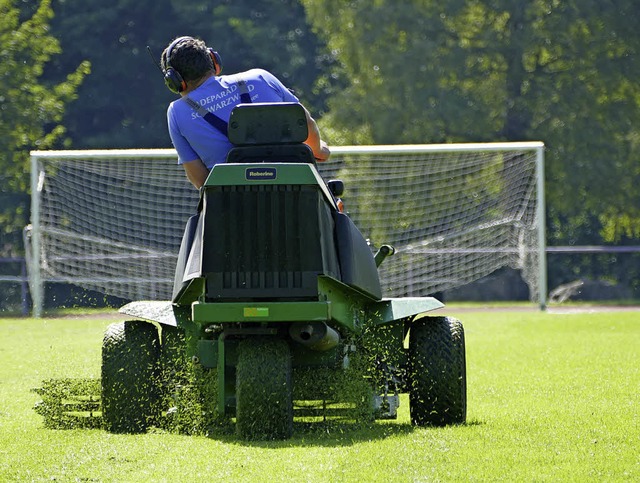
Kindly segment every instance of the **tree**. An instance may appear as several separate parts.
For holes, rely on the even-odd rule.
[[[451,32],[445,26],[442,2],[428,1],[382,1],[370,2],[359,0],[344,3],[337,0],[303,0],[314,29],[320,35],[326,35],[327,46],[337,55],[339,66],[330,78],[347,79],[348,85],[331,98],[329,115],[323,119],[324,127],[331,135],[333,144],[371,143],[376,144],[391,144],[460,141],[477,136],[479,126],[486,125],[485,111],[466,98],[462,53],[453,42]],[[492,99],[477,98],[475,104],[489,105]],[[460,9],[456,2],[447,3],[447,9]],[[477,122],[479,114],[483,115],[483,122]]]
[[[214,2],[202,0],[117,0],[107,3],[95,0],[56,0],[58,14],[52,25],[52,31],[60,40],[63,51],[46,74],[49,79],[56,80],[81,58],[89,59],[93,66],[93,76],[78,91],[79,99],[70,109],[66,119],[74,146],[79,149],[112,148],[148,148],[171,147],[166,125],[166,106],[176,97],[165,88],[161,73],[149,57],[146,46],[150,46],[157,62],[163,49],[175,36],[190,35],[201,38],[222,55],[224,73],[232,73],[254,67],[262,67],[270,70],[284,81],[315,113],[322,109],[326,97],[321,90],[314,90],[315,79],[328,58],[320,55],[320,43],[306,23],[302,7],[297,0],[267,0],[260,2],[249,0],[226,0]]]
[[[75,99],[77,89],[90,69],[90,65],[84,61],[60,83],[52,85],[40,83],[45,64],[55,55],[60,53],[59,42],[49,34],[49,22],[53,16],[49,0],[42,0],[30,18],[23,20],[16,0],[0,0],[0,76],[3,80],[3,90],[0,96],[0,145],[3,153],[0,159],[0,186],[2,193],[2,201],[0,211],[0,255],[16,254],[19,250],[22,230],[28,220],[29,152],[34,149],[48,149],[64,145],[65,128],[61,124],[67,103]]]
[[[314,29],[337,55],[339,67],[333,76],[348,79],[348,86],[329,100],[330,113],[321,120],[333,143],[410,143],[544,140],[547,164],[548,242],[554,244],[638,243],[640,236],[640,144],[640,84],[634,81],[640,76],[640,37],[636,34],[640,14],[633,0],[539,0],[518,3],[508,0],[453,0],[445,3],[432,0],[374,1],[302,0]]]

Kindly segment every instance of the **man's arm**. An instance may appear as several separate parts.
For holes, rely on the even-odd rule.
[[[200,189],[204,184],[209,174],[209,171],[202,161],[199,158],[191,161],[182,163],[185,170],[188,180],[193,184],[196,189]]]
[[[311,116],[307,109],[305,107],[306,119],[307,117],[308,137],[304,143],[311,147],[315,158],[319,161],[326,161],[330,156],[330,151],[327,144],[321,139],[320,133],[317,125],[315,121]]]

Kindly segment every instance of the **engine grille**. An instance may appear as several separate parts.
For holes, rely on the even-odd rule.
[[[241,185],[208,187],[204,195],[205,229],[203,236],[203,272],[207,279],[207,299],[219,299],[312,298],[317,296],[317,274],[327,273],[335,276],[339,272],[333,237],[334,226],[330,210],[316,185]]]

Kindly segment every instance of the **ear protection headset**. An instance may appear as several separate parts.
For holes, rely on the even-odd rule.
[[[165,84],[171,91],[177,94],[186,90],[187,86],[186,82],[177,70],[172,67],[170,61],[173,49],[182,41],[192,37],[184,36],[175,39],[169,46],[166,51],[165,63],[166,69],[163,69]],[[219,54],[211,48],[207,48],[213,64],[215,75],[218,76],[222,71],[222,62]]]

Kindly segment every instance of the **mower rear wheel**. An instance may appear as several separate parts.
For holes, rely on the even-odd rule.
[[[104,336],[102,350],[102,397],[101,401],[103,418],[107,430],[116,433],[135,433],[144,432],[158,418],[160,410],[158,388],[157,384],[159,347],[158,332],[155,326],[147,322],[135,320],[112,324],[108,327]]]
[[[238,347],[238,358],[236,370],[236,429],[239,436],[245,440],[285,439],[291,437],[293,430],[292,369],[290,349],[286,341],[272,338],[250,338],[241,341]]]
[[[457,319],[449,317],[425,317],[415,321],[410,329],[409,340],[410,411],[412,423],[420,426],[427,425],[440,426],[465,423],[466,417],[466,369],[464,332],[462,324]]]

